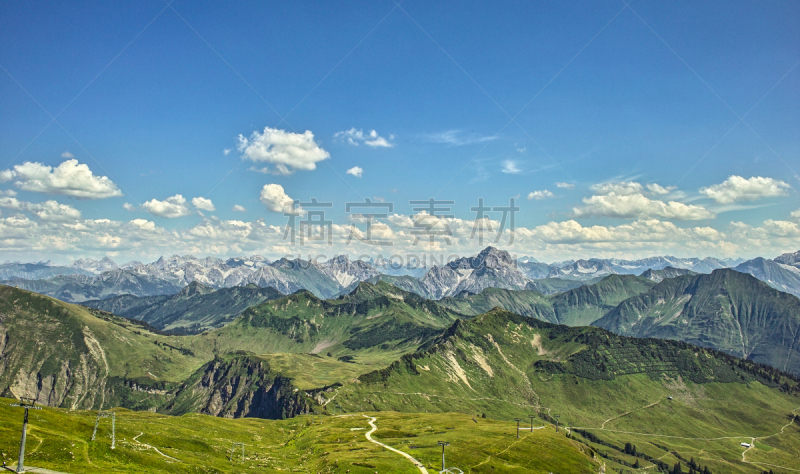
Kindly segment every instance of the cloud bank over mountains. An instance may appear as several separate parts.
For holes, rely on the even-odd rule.
[[[119,187],[108,177],[95,175],[88,166],[71,157],[55,167],[29,161],[0,172],[0,178],[13,187],[0,190],[0,251],[7,255],[56,258],[109,255],[138,259],[173,253],[221,256],[254,252],[272,256],[314,253],[359,255],[430,252],[469,255],[491,242],[517,253],[555,260],[579,256],[630,258],[656,254],[707,255],[724,257],[779,254],[796,247],[800,234],[800,208],[779,219],[763,219],[759,225],[735,220],[720,225],[714,211],[701,201],[714,205],[782,198],[794,192],[788,183],[774,178],[731,176],[722,182],[701,188],[691,197],[687,191],[652,183],[617,181],[598,183],[587,186],[591,194],[580,198],[580,204],[575,205],[575,183],[553,183],[564,194],[552,204],[571,206],[542,224],[511,229],[495,215],[482,221],[489,233],[479,242],[475,221],[468,217],[445,217],[393,212],[370,220],[360,217],[331,222],[331,247],[326,239],[305,241],[303,246],[294,246],[286,239],[289,220],[306,218],[308,211],[292,203],[297,197],[281,183],[265,183],[253,199],[261,202],[263,215],[252,222],[233,218],[233,213],[247,213],[245,206],[229,203],[220,212],[210,198],[199,196],[189,199],[178,193],[163,199],[151,198],[138,207],[126,201],[123,205],[133,219],[85,218],[81,207],[88,205],[87,200],[122,196]],[[300,134],[267,128],[262,132],[255,132],[247,139],[240,137],[240,148],[246,160],[286,167],[286,171],[311,170],[330,155],[317,144],[311,131]],[[540,206],[557,195],[545,188],[528,193],[529,206]],[[61,203],[51,198],[37,203],[34,197],[41,193],[73,198],[76,203]],[[184,226],[166,229],[160,220],[192,217]],[[346,135],[365,144],[374,134],[351,130]],[[420,228],[440,233],[431,243],[427,235],[420,236]],[[357,165],[346,172],[360,179],[363,169]]]

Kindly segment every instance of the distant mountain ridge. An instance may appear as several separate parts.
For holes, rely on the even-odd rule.
[[[157,329],[174,333],[193,334],[220,327],[230,322],[248,307],[258,305],[265,301],[279,298],[286,295],[270,287],[262,289],[253,284],[243,287],[224,288],[217,290],[198,282],[192,282],[174,295],[164,295],[137,297],[130,295],[123,295],[101,300],[85,301],[83,305],[115,314],[127,318],[146,322]]]
[[[462,257],[446,263],[429,267],[423,264],[396,268],[385,260],[351,260],[342,254],[323,262],[287,258],[271,261],[262,256],[234,257],[225,260],[211,257],[178,256],[162,257],[151,263],[130,262],[120,266],[108,257],[99,260],[85,259],[76,261],[69,267],[50,266],[49,262],[29,265],[14,263],[0,264],[0,281],[72,302],[80,302],[129,294],[140,297],[173,294],[194,281],[216,289],[254,284],[263,288],[272,287],[286,295],[305,288],[323,299],[349,293],[362,281],[384,281],[427,298],[436,300],[465,293],[476,294],[487,288],[518,290],[526,289],[551,294],[570,290],[586,283],[593,283],[609,275],[638,275],[648,271],[647,277],[655,280],[686,271],[705,273],[739,263],[736,269],[753,275],[780,290],[800,296],[800,252],[788,253],[773,260],[757,259],[742,263],[738,260],[706,258],[651,257],[637,260],[603,259],[595,258],[545,264],[528,255],[515,260],[511,253],[489,246],[473,257]]]
[[[703,347],[709,347],[771,366],[795,374],[800,374],[800,299],[774,289],[750,275],[729,269],[721,269],[708,274],[686,275],[663,280],[647,291],[624,301],[592,324],[622,335],[679,340]]]

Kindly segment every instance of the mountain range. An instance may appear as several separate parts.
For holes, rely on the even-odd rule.
[[[546,294],[553,294],[596,282],[608,275],[640,275],[648,272],[646,278],[658,278],[659,272],[675,276],[681,272],[708,273],[714,270],[734,266],[737,271],[749,273],[782,291],[800,296],[800,266],[797,253],[783,255],[773,260],[758,258],[749,261],[666,257],[654,257],[636,260],[594,259],[561,262],[547,264],[530,257],[513,258],[508,252],[488,247],[475,256],[459,258],[441,265],[396,267],[383,260],[352,260],[342,255],[323,262],[284,258],[274,261],[257,256],[224,259],[183,256],[162,257],[151,263],[132,262],[119,266],[107,257],[97,261],[89,259],[75,261],[71,266],[54,266],[47,263],[28,264],[8,263],[0,265],[0,281],[6,284],[53,296],[69,302],[82,302],[130,294],[138,297],[174,294],[194,281],[216,289],[254,284],[262,288],[271,287],[285,294],[305,289],[324,299],[348,293],[361,281],[384,281],[429,299],[453,297],[465,292],[475,294],[486,288],[527,289]]]

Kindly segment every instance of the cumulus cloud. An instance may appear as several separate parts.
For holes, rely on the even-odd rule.
[[[573,208],[574,217],[652,218],[659,218],[675,220],[692,220],[709,219],[716,216],[702,206],[686,204],[675,200],[665,201],[651,198],[650,196],[663,196],[674,191],[674,188],[668,188],[652,183],[645,186],[640,183],[631,181],[599,183],[590,187],[596,193],[589,197],[583,198],[583,206]]]
[[[575,188],[575,184],[573,183],[560,182],[556,182],[555,185],[557,188],[566,189],[571,189]]]
[[[329,158],[330,154],[315,142],[313,133],[308,130],[301,134],[266,127],[262,134],[255,130],[249,138],[239,134],[237,149],[242,153],[244,158],[257,163],[269,163],[275,166],[275,174],[290,174],[297,170],[316,170],[316,163]]]
[[[527,197],[528,200],[541,200],[554,197],[554,193],[546,189],[544,190],[540,190],[534,191],[529,193]]]
[[[59,155],[63,158],[69,159],[74,158],[74,155],[68,151],[66,151]]]
[[[27,162],[14,166],[13,170],[5,170],[0,173],[0,181],[9,181],[14,180],[17,187],[23,190],[51,194],[57,194],[86,199],[97,199],[121,196],[121,192],[116,185],[107,177],[95,176],[86,164],[80,164],[76,159],[68,159],[55,168],[36,162]]]
[[[303,210],[298,207],[293,209],[293,199],[287,195],[283,187],[277,184],[265,184],[260,193],[260,200],[271,212],[286,213],[293,213],[302,214]]]
[[[763,198],[783,196],[787,195],[791,186],[786,182],[766,177],[752,177],[748,179],[736,175],[732,175],[722,183],[703,188],[698,191],[720,204],[727,204],[746,201],[755,201]]]
[[[800,209],[797,209],[790,214],[793,219],[800,220]]]
[[[207,211],[212,212],[216,210],[211,200],[206,198],[200,197],[196,197],[191,200],[193,206],[198,209]]]
[[[517,174],[521,172],[516,161],[512,160],[506,160],[502,162],[502,167],[501,172],[509,174]]]
[[[597,194],[604,195],[612,194],[619,195],[623,195],[642,194],[644,191],[644,186],[637,182],[627,181],[620,182],[611,182],[595,184],[589,188]]]
[[[361,178],[363,173],[363,169],[359,166],[355,166],[347,170],[346,173],[354,176],[358,178]]]
[[[584,206],[573,208],[573,214],[577,217],[590,217],[638,218],[651,217],[679,220],[697,220],[714,218],[714,214],[701,206],[689,205],[675,201],[666,202],[652,199],[642,194],[624,194],[620,195],[613,193],[602,195],[595,195],[583,199]]]
[[[128,211],[135,211],[135,206],[130,203],[127,202],[123,204],[123,208]]]
[[[186,199],[181,194],[177,194],[167,198],[163,201],[152,199],[143,204],[143,208],[149,213],[160,217],[169,218],[176,218],[183,217],[189,214],[189,209],[186,203]]]
[[[358,129],[352,128],[345,131],[341,131],[334,134],[334,138],[345,142],[356,147],[361,143],[371,147],[392,147],[395,145],[389,140],[394,140],[394,135],[390,135],[388,140],[380,135],[374,130],[364,133],[363,129]]]
[[[53,200],[49,200],[41,203],[35,203],[20,201],[13,197],[0,197],[0,207],[11,210],[28,212],[45,221],[72,221],[80,219],[81,215],[80,211],[71,206],[59,203]]]
[[[235,212],[246,212],[246,208],[243,206],[237,204],[233,206],[232,209]]]

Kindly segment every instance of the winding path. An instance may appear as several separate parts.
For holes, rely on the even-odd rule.
[[[419,469],[422,474],[429,474],[427,470],[422,463],[417,460],[410,455],[373,439],[371,435],[378,429],[374,422],[378,419],[375,417],[370,417],[366,415],[362,415],[370,420],[368,422],[372,429],[365,434],[367,440],[382,447],[398,454],[404,457],[410,461]]]
[[[145,433],[141,432],[137,435],[138,436],[132,437],[133,441],[141,445],[152,449],[162,456],[175,461],[180,462],[182,461],[167,455],[162,452],[157,448],[151,445],[138,441],[137,439]]]

